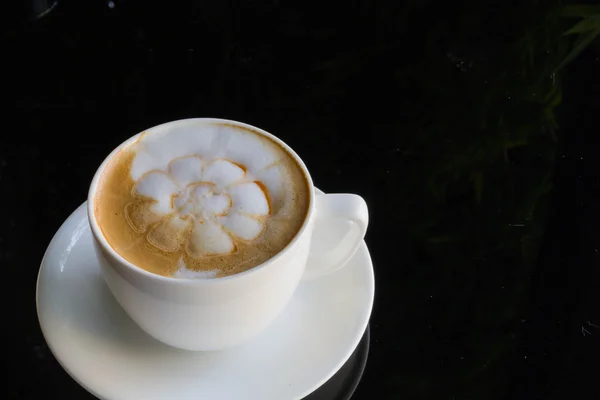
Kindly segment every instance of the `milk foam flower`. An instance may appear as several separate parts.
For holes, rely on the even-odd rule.
[[[236,241],[250,241],[256,239],[264,231],[264,218],[270,214],[269,199],[263,184],[249,178],[243,166],[225,159],[217,159],[207,162],[197,156],[188,156],[176,159],[169,163],[167,171],[153,170],[141,176],[135,183],[132,193],[142,201],[130,204],[126,209],[126,216],[133,228],[139,232],[146,232],[148,240],[157,247],[165,251],[174,252],[184,247],[191,256],[198,258],[206,256],[234,253]]]

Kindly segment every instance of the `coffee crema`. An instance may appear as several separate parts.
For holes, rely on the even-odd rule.
[[[308,180],[298,162],[283,148],[271,139],[248,128],[211,121],[184,120],[156,127],[145,132],[132,144],[122,149],[110,159],[100,176],[94,201],[94,213],[100,229],[111,247],[120,255],[133,264],[155,274],[184,278],[204,278],[225,276],[243,272],[266,261],[278,253],[294,238],[306,219],[310,197]]]

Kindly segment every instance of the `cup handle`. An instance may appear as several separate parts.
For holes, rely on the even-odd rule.
[[[342,267],[350,260],[361,244],[366,232],[368,224],[368,209],[365,200],[356,194],[315,194],[315,205],[316,219],[313,234],[313,239],[303,279],[308,280],[323,276],[336,271]],[[337,232],[326,240],[322,242],[315,243],[315,231],[324,228],[322,224],[347,221],[346,227],[341,232]]]

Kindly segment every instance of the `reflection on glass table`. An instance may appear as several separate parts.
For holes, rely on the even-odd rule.
[[[370,337],[370,329],[368,325],[362,338],[357,347],[348,360],[336,374],[318,389],[308,396],[303,400],[349,400],[352,396],[358,386],[363,374],[367,361],[369,351]]]

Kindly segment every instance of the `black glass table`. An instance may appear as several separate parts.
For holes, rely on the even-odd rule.
[[[0,208],[4,213],[0,231],[0,263],[6,288],[1,291],[8,325],[3,331],[7,385],[2,398],[37,399],[47,396],[85,398],[90,396],[65,374],[46,348],[35,314],[35,281],[43,252],[58,227],[85,198],[92,175],[105,156],[124,139],[153,125],[181,118],[207,116],[243,121],[277,134],[305,159],[316,186],[327,192],[358,192],[369,204],[370,222],[366,239],[375,269],[376,297],[369,329],[345,368],[308,398],[399,399],[563,399],[580,392],[582,398],[600,398],[596,381],[600,351],[600,203],[598,120],[600,105],[600,9],[597,3],[527,0],[514,4],[499,0],[452,2],[419,1],[347,2],[339,6],[238,1],[228,2],[184,1],[176,5],[128,0],[79,2],[45,2],[48,12],[33,19],[5,11],[0,41],[3,58],[3,127],[0,136]]]

